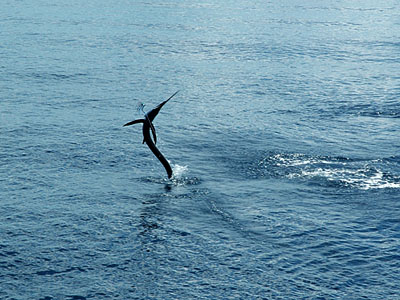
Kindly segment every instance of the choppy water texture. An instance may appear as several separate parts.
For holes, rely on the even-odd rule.
[[[400,42],[400,7],[397,1],[90,1],[5,1],[0,6],[0,299],[400,299]],[[174,167],[175,179],[167,180],[165,171],[142,141],[141,126],[121,127],[125,123],[140,117],[135,108],[142,101],[148,111],[177,90],[182,91],[164,106],[154,122],[158,137],[157,145]]]

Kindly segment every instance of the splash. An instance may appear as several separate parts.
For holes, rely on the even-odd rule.
[[[175,186],[179,186],[196,185],[201,184],[201,182],[200,178],[196,177],[187,176],[188,171],[188,167],[186,166],[182,166],[177,164],[173,164],[172,167],[173,171],[173,175],[171,179],[169,179],[169,182],[173,184]]]
[[[188,168],[187,166],[183,166],[176,164],[174,165],[172,165],[173,173],[173,179],[181,179],[186,172],[187,172]]]
[[[136,107],[137,112],[140,114],[145,114],[144,110],[145,104],[141,102],[139,102]]]

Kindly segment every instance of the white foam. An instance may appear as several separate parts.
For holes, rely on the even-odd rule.
[[[318,158],[308,157],[304,156],[306,155],[296,154],[286,157],[280,154],[276,155],[272,157],[277,161],[276,165],[279,166],[289,166],[289,167],[305,165],[321,163],[326,164],[331,164],[334,162]]]
[[[336,182],[343,185],[364,190],[374,189],[395,188],[400,188],[400,176],[386,175],[379,167],[373,165],[379,164],[382,160],[374,160],[367,164],[362,165],[358,162],[345,161],[336,159],[331,159],[328,157],[314,157],[301,154],[276,154],[259,162],[259,166],[271,160],[272,160],[275,166],[285,169],[287,168],[291,172],[285,176],[291,179],[296,178],[321,178],[331,182]]]
[[[391,182],[383,177],[383,173],[379,169],[376,174],[358,183],[361,189],[366,189],[364,190],[372,189],[393,188],[400,188],[400,182]]]
[[[177,179],[182,178],[183,175],[187,172],[188,168],[187,166],[182,166],[177,164],[173,164],[172,167],[173,173],[173,177]]]
[[[302,170],[300,174],[290,174],[289,176],[290,178],[297,177],[322,177],[329,181],[336,181],[344,183],[344,184],[364,190],[374,189],[391,188],[400,188],[400,182],[396,180],[396,182],[383,177],[383,172],[379,170],[375,170],[374,174],[370,174],[370,170],[366,169],[358,169],[354,170],[348,169],[328,169],[318,168],[313,170]]]

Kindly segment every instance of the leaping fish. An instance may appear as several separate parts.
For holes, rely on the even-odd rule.
[[[157,140],[156,133],[154,126],[152,122],[159,112],[162,107],[180,91],[177,91],[171,96],[166,100],[153,109],[148,112],[144,114],[144,119],[140,119],[134,120],[123,125],[124,126],[129,126],[134,124],[143,123],[143,143],[146,143],[150,149],[163,165],[166,171],[169,179],[171,178],[173,173],[170,165],[166,159],[158,149],[155,145]],[[150,133],[151,129],[154,141],[151,138]]]

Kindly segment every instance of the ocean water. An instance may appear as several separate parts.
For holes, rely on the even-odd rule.
[[[151,1],[3,0],[0,11],[0,299],[329,299],[400,299],[400,8],[398,1],[219,1],[215,0]],[[178,94],[164,106],[155,120],[159,149],[171,163],[175,176],[168,181],[164,168],[143,142],[141,125],[121,127],[127,122],[141,117],[135,108],[143,102],[147,112],[178,90]]]

